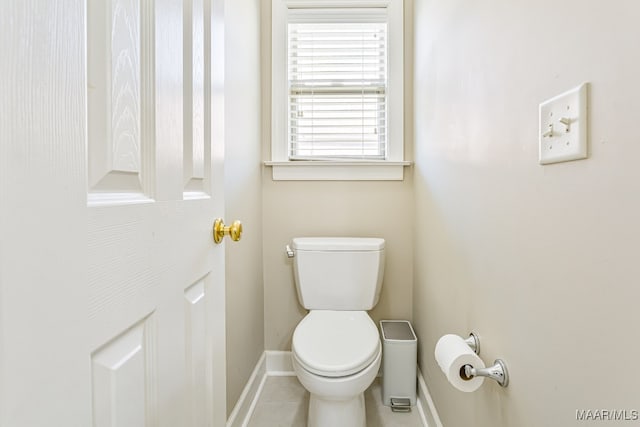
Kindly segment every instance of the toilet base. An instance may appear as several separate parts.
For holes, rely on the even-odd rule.
[[[323,399],[314,394],[310,394],[309,408],[307,426],[310,427],[334,427],[338,426],[361,427],[366,427],[366,418],[364,393],[361,393],[348,400],[333,400]]]

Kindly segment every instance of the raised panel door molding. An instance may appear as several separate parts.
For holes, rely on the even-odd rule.
[[[157,412],[156,397],[154,355],[154,340],[155,336],[152,320],[152,314],[128,329],[93,353],[91,357],[92,365],[92,387],[93,427],[110,427],[123,425],[148,426],[154,426]]]
[[[185,342],[186,370],[188,385],[188,418],[192,427],[207,425],[207,406],[206,401],[209,397],[207,391],[207,348],[205,290],[205,279],[202,279],[187,288],[184,292],[185,304]]]
[[[153,198],[154,139],[154,13],[153,0],[88,0],[87,5],[88,149],[88,204],[96,204],[149,201]]]
[[[210,147],[211,131],[209,125],[210,121],[205,119],[210,115],[210,69],[211,65],[210,44],[210,23],[205,19],[211,3],[207,0],[185,0],[184,40],[184,104],[183,111],[184,139],[183,152],[184,198],[193,198],[206,197],[209,193],[206,177],[210,169]]]

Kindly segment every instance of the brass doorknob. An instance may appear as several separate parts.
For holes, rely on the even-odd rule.
[[[228,235],[234,241],[238,241],[241,239],[242,231],[242,223],[238,220],[234,221],[230,226],[225,226],[223,219],[218,218],[214,221],[213,228],[213,239],[216,244],[221,243],[225,235]]]

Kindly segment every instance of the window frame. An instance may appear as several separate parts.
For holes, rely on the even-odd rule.
[[[271,136],[271,160],[264,163],[273,167],[273,180],[403,180],[404,167],[411,163],[404,161],[404,33],[403,0],[272,0],[272,49]],[[288,75],[288,35],[289,9],[352,9],[385,8],[387,12],[388,59],[387,104],[387,157],[383,160],[352,159],[346,160],[289,160],[288,124],[289,104]]]

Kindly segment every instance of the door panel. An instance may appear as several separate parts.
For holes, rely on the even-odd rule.
[[[126,425],[144,426],[155,424],[151,418],[157,413],[155,401],[156,391],[153,379],[155,375],[153,343],[155,336],[152,316],[149,316],[123,333],[92,354],[92,387],[93,421],[95,427],[106,427]]]
[[[89,203],[110,203],[149,198],[153,196],[154,154],[155,131],[154,80],[154,3],[150,0],[87,0],[87,29],[86,36],[87,58],[88,176]]]
[[[205,161],[209,147],[206,142],[210,137],[210,129],[205,119],[210,111],[208,95],[205,88],[208,83],[205,78],[210,62],[210,51],[205,44],[209,45],[210,38],[205,39],[205,32],[210,29],[210,24],[205,21],[205,7],[209,4],[202,0],[185,0],[184,21],[184,72],[185,84],[184,107],[184,168],[185,198],[196,197],[205,193],[205,178],[210,162]]]
[[[7,58],[0,67],[3,98],[0,131],[0,426],[223,426],[226,420],[224,246],[212,243],[212,219],[223,216],[224,110],[224,0],[92,0],[61,2],[31,0],[2,3],[0,45]]]
[[[201,426],[206,425],[207,407],[207,386],[206,382],[207,374],[206,364],[207,358],[207,351],[206,344],[207,336],[205,288],[205,281],[203,278],[187,288],[184,293],[185,301],[185,332],[186,374],[189,382],[187,411],[189,415],[190,426]]]

